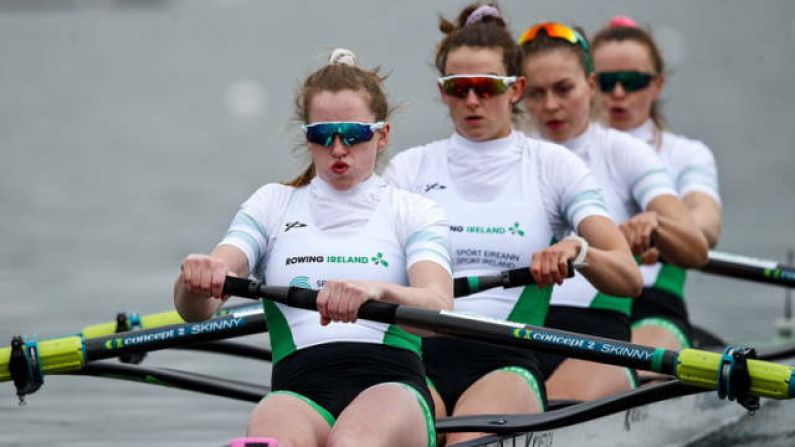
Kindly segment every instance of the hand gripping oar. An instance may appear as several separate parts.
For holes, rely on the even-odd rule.
[[[503,271],[492,275],[459,277],[454,279],[454,297],[460,297],[465,296],[483,291],[488,289],[500,287],[509,288],[531,285],[536,283],[528,267]],[[566,278],[570,278],[574,276],[574,269],[571,261],[568,261]]]
[[[208,345],[209,342],[268,331],[261,305],[244,304],[220,309],[212,319],[197,323],[185,323],[177,313],[172,311],[140,316],[133,314],[125,315],[125,319],[86,327],[78,335],[39,340],[16,337],[11,347],[0,348],[0,382],[14,380],[20,400],[26,395],[34,392],[42,385],[44,375],[68,373],[79,371],[92,361],[133,355],[168,348],[184,348],[193,349],[199,347],[203,350],[269,360],[270,351],[243,346]],[[527,267],[494,275],[459,278],[472,283],[512,287],[533,283]],[[459,296],[475,292],[471,290],[459,292]]]
[[[442,335],[466,338],[501,345],[507,345],[553,353],[570,357],[657,372],[674,376],[686,384],[719,391],[728,398],[743,396],[743,382],[747,379],[747,391],[750,395],[785,399],[795,397],[795,370],[789,366],[734,356],[741,350],[731,351],[725,355],[694,349],[678,351],[649,347],[613,340],[535,326],[445,311],[435,311],[369,300],[360,307],[358,317],[389,324],[399,324],[432,331]],[[317,292],[309,289],[267,286],[255,281],[228,276],[223,290],[225,294],[257,299],[264,298],[297,308],[316,310]]]
[[[795,267],[788,266],[772,261],[731,254],[717,251],[710,251],[707,264],[699,269],[707,273],[764,283],[788,287],[795,287]]]

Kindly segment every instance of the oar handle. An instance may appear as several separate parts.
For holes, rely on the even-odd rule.
[[[259,299],[263,298],[294,307],[309,310],[317,310],[317,291],[310,289],[294,287],[267,286],[257,281],[235,277],[227,276],[224,285],[224,294],[254,299]],[[388,323],[394,322],[397,308],[396,304],[374,301],[368,301],[361,306],[358,313],[359,318]]]
[[[509,288],[532,285],[536,283],[534,278],[528,267],[514,269],[503,271],[498,274],[490,275],[460,277],[454,279],[454,297],[461,297],[473,294],[485,290],[498,287]],[[567,278],[573,277],[575,269],[573,267],[572,261],[567,261]]]

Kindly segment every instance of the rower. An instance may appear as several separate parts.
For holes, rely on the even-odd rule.
[[[242,277],[253,275],[269,284],[319,289],[317,313],[265,300],[264,305],[273,354],[272,391],[252,410],[246,436],[277,438],[280,446],[360,445],[365,446],[435,446],[434,415],[420,357],[420,337],[396,325],[357,320],[357,312],[364,302],[376,300],[438,310],[451,308],[453,288],[448,247],[448,225],[443,210],[429,199],[387,185],[374,171],[378,156],[384,152],[390,137],[389,108],[380,74],[357,67],[355,54],[346,50],[335,50],[329,64],[306,77],[295,103],[313,163],[298,177],[288,184],[268,184],[257,190],[241,207],[220,244],[208,255],[189,254],[175,283],[175,304],[182,317],[191,322],[209,317],[224,301],[223,286],[226,274]],[[377,424],[372,423],[373,414],[378,416]]]
[[[640,293],[640,273],[617,226],[610,219],[597,185],[583,162],[564,148],[527,137],[513,128],[512,119],[525,90],[526,79],[521,75],[521,50],[512,37],[496,5],[471,5],[462,10],[455,22],[440,19],[440,30],[446,35],[437,47],[436,64],[441,101],[447,106],[455,132],[449,138],[397,153],[383,174],[393,184],[436,200],[449,214],[456,277],[497,273],[502,270],[529,266],[537,285],[520,288],[487,290],[455,301],[455,311],[535,325],[544,323],[552,284],[560,284],[567,275],[567,261],[573,261],[589,279],[611,294],[630,295]],[[423,355],[439,415],[507,414],[541,412],[545,405],[544,389],[536,357],[521,350],[441,337],[424,339]],[[452,444],[483,435],[479,433],[449,433],[447,443]],[[576,228],[578,235],[567,237]]]
[[[604,194],[608,210],[620,227],[635,255],[645,254],[651,246],[651,234],[657,234],[656,244],[663,256],[683,267],[697,267],[706,262],[707,248],[704,237],[692,221],[685,206],[678,198],[668,175],[659,158],[650,147],[640,140],[590,121],[592,100],[595,94],[595,77],[588,43],[581,32],[558,22],[546,22],[530,26],[519,39],[524,52],[524,73],[528,80],[528,90],[525,102],[533,129],[545,139],[564,145],[587,164]],[[554,290],[546,326],[619,340],[630,341],[629,318],[633,294],[610,294],[599,291],[595,283],[582,275],[577,275]],[[605,396],[635,387],[634,373],[618,367],[545,354],[542,358],[550,398],[588,400]]]
[[[598,96],[608,113],[606,119],[611,127],[625,131],[646,142],[656,150],[675,184],[676,191],[711,248],[716,246],[721,232],[721,200],[719,195],[716,162],[710,149],[701,142],[674,134],[664,128],[665,123],[660,111],[659,99],[665,82],[665,64],[657,45],[649,32],[628,17],[617,17],[595,35],[593,45],[599,92]],[[667,262],[655,262],[641,267],[644,278],[644,291],[634,303],[631,317],[633,342],[676,349],[691,347],[692,331],[684,298],[686,271]],[[652,250],[643,256],[652,261],[657,253]]]

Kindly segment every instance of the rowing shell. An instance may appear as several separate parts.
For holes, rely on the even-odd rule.
[[[656,403],[634,408],[571,426],[545,431],[539,431],[498,437],[494,436],[456,445],[456,447],[484,447],[525,446],[541,447],[586,445],[591,446],[642,446],[646,447],[663,446],[684,446],[734,424],[747,417],[749,413],[737,404],[721,400],[713,393],[702,393],[697,395],[675,398]],[[790,404],[790,411],[795,408]]]
[[[482,425],[487,422],[503,433],[512,426],[523,427],[508,435],[495,435],[458,444],[454,447],[505,447],[602,446],[653,447],[690,446],[701,440],[726,437],[733,427],[748,421],[749,431],[755,431],[754,435],[770,439],[795,436],[790,419],[795,412],[795,401],[762,400],[760,410],[752,414],[736,403],[719,398],[715,392],[705,392],[673,381],[649,385],[617,395],[589,402],[581,403],[539,414],[486,417],[457,418],[439,421],[437,427],[442,431],[460,431],[468,425]],[[727,445],[726,439],[721,439],[718,444],[708,445]],[[784,362],[791,364],[795,359],[789,358]]]

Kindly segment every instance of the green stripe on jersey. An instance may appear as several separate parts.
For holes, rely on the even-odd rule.
[[[531,285],[524,288],[515,305],[507,319],[510,321],[534,325],[543,325],[549,309],[549,304],[552,291],[552,286],[548,287],[540,288],[536,285]]]
[[[274,365],[282,359],[292,353],[296,351],[296,346],[291,332],[285,316],[273,302],[266,299],[262,299],[272,350],[272,364]]]
[[[421,357],[421,337],[409,333],[403,329],[396,325],[390,325],[384,334],[383,343],[386,345],[406,349],[416,354]]]
[[[599,292],[593,300],[589,308],[604,309],[618,312],[628,316],[631,314],[632,298],[618,297]]]
[[[507,319],[509,321],[540,326],[544,324],[548,313],[553,287],[549,286],[542,289],[535,285],[530,285],[523,288],[522,292]],[[549,241],[548,246],[552,246],[558,242],[557,238],[553,236]],[[587,193],[587,190],[579,195]]]
[[[670,264],[662,263],[662,265],[655,282],[653,288],[659,289],[670,293],[684,300],[684,290],[686,279],[686,270]]]

